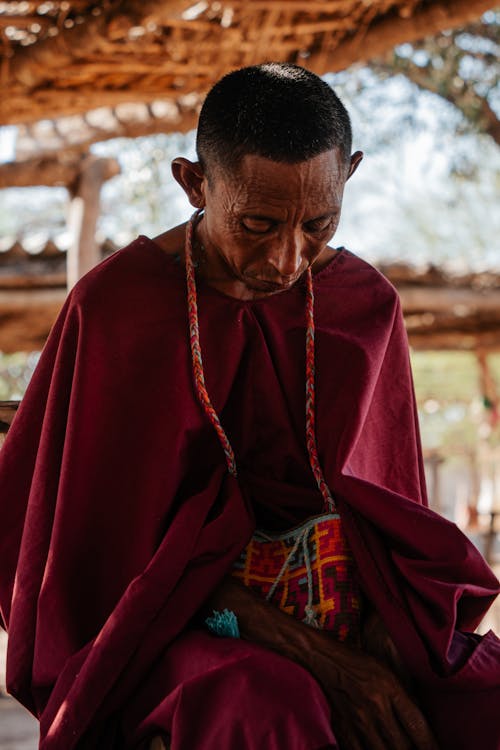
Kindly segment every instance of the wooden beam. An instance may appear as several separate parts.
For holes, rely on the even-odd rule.
[[[0,401],[0,433],[5,433],[8,429],[13,420],[18,408],[20,401]]]
[[[459,351],[474,351],[479,348],[483,349],[488,352],[500,352],[500,325],[496,331],[480,332],[482,331],[472,333],[457,331],[435,332],[408,332],[409,343],[415,350],[436,350]]]
[[[411,286],[399,285],[397,287],[405,313],[424,312],[448,312],[452,315],[454,313],[461,317],[473,311],[498,313],[500,309],[500,288],[491,288],[476,290],[468,288],[432,287],[422,287],[418,285]]]
[[[4,101],[0,118],[0,125],[33,123],[45,118],[54,118],[79,114],[103,107],[115,107],[121,104],[136,103],[150,104],[162,98],[171,99],[174,93],[166,85],[162,86],[161,81],[157,81],[154,87],[149,83],[146,89],[141,87],[142,78],[138,77],[134,84],[120,90],[109,90],[96,88],[88,90],[73,89],[69,88],[62,91],[49,85],[36,91],[31,92],[20,89],[0,88],[0,94],[10,99]],[[165,129],[158,132],[186,132],[195,127],[197,122],[198,106],[194,105],[192,109],[185,106],[181,107],[179,117],[173,122],[165,123]],[[197,90],[201,100],[209,86],[207,85]],[[146,134],[137,132],[131,136]]]
[[[58,151],[53,155],[30,159],[23,162],[15,162],[0,164],[0,189],[12,187],[45,186],[69,186],[76,182],[80,174],[85,168],[85,157],[72,149],[62,153]],[[103,168],[103,173],[107,175],[106,180],[119,173],[119,164],[114,158],[100,160],[107,163]]]
[[[67,186],[75,181],[80,169],[81,159],[80,155],[65,154],[61,159],[58,151],[57,156],[30,159],[24,162],[13,162],[0,165],[0,189],[12,187],[24,187],[40,185],[47,186]]]
[[[153,106],[154,111],[161,110],[161,105],[165,103],[168,114],[161,116],[151,113],[149,117],[141,119],[121,119],[110,109],[111,115],[115,121],[114,127],[97,127],[90,123],[77,129],[81,134],[81,140],[75,140],[75,132],[72,132],[71,142],[65,141],[64,136],[60,136],[57,147],[44,148],[44,143],[38,141],[36,135],[31,136],[31,144],[29,133],[22,138],[28,142],[28,147],[32,153],[36,152],[40,156],[35,160],[29,159],[29,163],[37,164],[46,160],[50,165],[47,169],[48,174],[46,179],[54,179],[53,184],[69,184],[65,182],[56,183],[55,179],[64,179],[64,171],[61,177],[52,165],[55,153],[57,157],[57,163],[63,161],[70,177],[71,162],[81,158],[82,153],[88,153],[90,146],[94,143],[117,138],[133,138],[160,133],[179,132],[186,132],[196,127],[199,109],[198,105],[190,109],[182,108],[175,102],[162,101],[157,103],[158,107]],[[18,178],[15,168],[11,173],[6,171],[3,178],[2,173],[3,166],[13,167],[13,165],[0,165],[0,187],[7,187],[13,179],[19,181],[20,187],[23,179],[22,173]],[[25,150],[21,145],[21,160]],[[56,128],[59,121],[54,120]],[[52,184],[48,182],[43,184]]]
[[[0,309],[2,315],[6,315],[17,314],[23,310],[30,311],[46,306],[49,307],[60,307],[66,298],[66,290],[61,288],[55,289],[48,289],[10,290],[0,289]]]
[[[19,351],[38,351],[43,348],[49,332],[66,297],[66,289],[57,289],[55,290],[32,290],[28,291],[10,290],[0,290],[0,350],[7,353]]]

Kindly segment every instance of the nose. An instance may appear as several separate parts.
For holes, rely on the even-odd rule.
[[[274,268],[282,279],[294,277],[298,272],[302,264],[302,239],[297,231],[290,231],[280,237],[275,249],[270,258],[270,263]]]

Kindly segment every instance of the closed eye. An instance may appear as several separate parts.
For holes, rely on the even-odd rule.
[[[251,233],[258,234],[264,234],[270,231],[274,226],[274,222],[267,219],[262,218],[245,217],[241,222],[241,224],[245,230]]]
[[[328,217],[323,217],[306,222],[304,226],[307,232],[312,233],[320,233],[324,232],[329,229],[333,222],[334,217],[330,216]]]

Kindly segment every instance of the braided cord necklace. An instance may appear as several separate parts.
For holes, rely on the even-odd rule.
[[[188,313],[190,344],[195,387],[198,398],[217,434],[224,452],[229,473],[236,477],[237,471],[235,456],[231,445],[218,416],[211,402],[205,383],[202,355],[200,343],[197,292],[192,249],[194,231],[200,212],[196,211],[190,219],[186,227],[185,246],[185,257]],[[306,423],[306,442],[310,466],[324,501],[325,509],[329,512],[335,512],[335,503],[323,475],[318,456],[315,429],[315,342],[314,297],[312,274],[310,266],[306,272],[306,396],[305,401]]]

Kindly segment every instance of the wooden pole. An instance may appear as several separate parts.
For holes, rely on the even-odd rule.
[[[437,452],[433,452],[427,459],[427,464],[429,468],[429,497],[432,509],[440,513],[442,512],[442,503],[440,479],[440,468],[444,460]]]
[[[478,505],[481,488],[481,478],[477,454],[476,450],[474,449],[469,452],[469,467],[470,485],[468,502],[469,520],[469,528],[473,529],[477,527],[478,519]]]
[[[67,259],[67,286],[69,291],[83,275],[93,268],[101,260],[99,249],[95,237],[100,205],[100,191],[104,182],[111,177],[119,173],[118,163],[113,159],[102,159],[94,157],[89,157],[85,160],[82,172],[71,190],[72,196],[69,214],[68,227],[74,239],[68,250]]]

